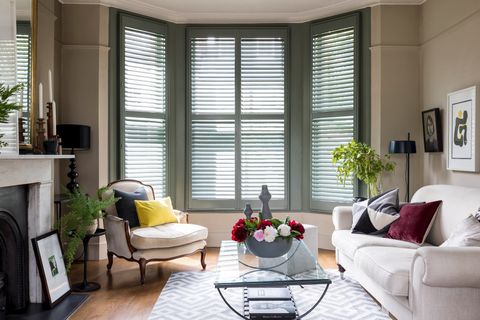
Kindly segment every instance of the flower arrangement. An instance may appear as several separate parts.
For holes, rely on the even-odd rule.
[[[287,217],[284,221],[275,218],[262,220],[258,218],[240,219],[235,223],[232,229],[232,240],[241,243],[246,241],[248,237],[252,237],[259,242],[265,242],[269,243],[273,242],[278,238],[287,240],[295,238],[299,240],[304,238],[303,237],[305,230],[302,224],[295,221]]]

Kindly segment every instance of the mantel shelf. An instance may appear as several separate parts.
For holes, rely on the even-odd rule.
[[[47,160],[66,159],[70,159],[75,158],[75,156],[70,154],[66,155],[39,155],[35,154],[19,155],[6,155],[8,154],[2,155],[0,153],[0,160]]]

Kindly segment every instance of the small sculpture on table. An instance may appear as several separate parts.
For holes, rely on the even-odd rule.
[[[269,207],[269,202],[272,196],[268,190],[268,186],[266,185],[262,185],[262,190],[260,195],[259,196],[260,201],[262,202],[262,206],[260,214],[260,217],[262,220],[267,219],[271,219],[272,215],[271,211]]]
[[[244,210],[244,213],[247,219],[250,219],[252,217],[253,213],[253,211],[250,204],[246,204],[246,206]]]

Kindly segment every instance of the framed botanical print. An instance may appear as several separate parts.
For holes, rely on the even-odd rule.
[[[71,293],[71,290],[63,257],[63,252],[58,231],[54,230],[46,234],[31,240],[32,242],[37,264],[42,282],[45,301],[47,305],[51,308],[60,302]]]
[[[454,170],[476,172],[480,170],[479,161],[479,133],[478,122],[477,101],[478,86],[471,87],[448,94],[448,158],[447,169]]]
[[[423,133],[424,139],[424,152],[442,152],[443,150],[442,131],[440,115],[440,108],[435,108],[428,110],[422,112]]]

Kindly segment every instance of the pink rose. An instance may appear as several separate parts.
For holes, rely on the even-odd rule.
[[[256,240],[260,242],[264,240],[264,234],[263,230],[259,229],[254,232],[253,236]]]

